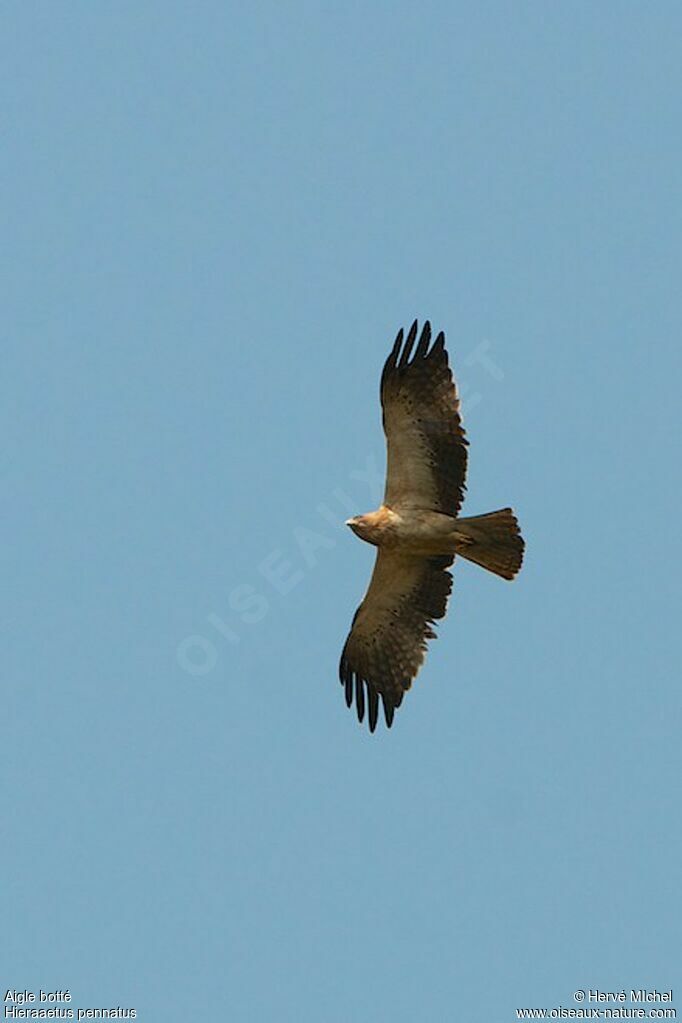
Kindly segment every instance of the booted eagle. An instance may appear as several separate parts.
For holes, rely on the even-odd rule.
[[[384,500],[379,510],[352,518],[346,523],[357,536],[378,548],[368,592],[357,610],[341,656],[339,673],[349,708],[355,700],[358,719],[362,723],[367,708],[370,732],[376,729],[380,697],[388,727],[425,658],[427,640],[435,637],[434,622],[444,617],[452,585],[451,566],[457,554],[510,581],[521,568],[524,546],[516,518],[510,507],[475,517],[458,517],[464,496],[468,445],[461,422],[458,397],[448,361],[443,331],[431,346],[431,326],[426,321],[415,349],[418,327],[415,320],[405,339],[401,328],[382,372],[380,393],[387,446],[387,473]]]

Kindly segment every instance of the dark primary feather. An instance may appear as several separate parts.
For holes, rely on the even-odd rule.
[[[425,322],[416,348],[412,353],[419,326],[415,320],[404,342],[401,328],[383,370],[381,380],[381,398],[388,451],[388,461],[385,504],[396,508],[399,503],[456,516],[464,499],[467,460],[467,444],[459,412],[459,401],[444,345],[444,334],[440,332],[430,349],[431,329],[429,321]]]
[[[371,582],[364,600],[356,612],[340,661],[339,676],[345,688],[347,705],[351,706],[354,694],[358,718],[362,722],[367,704],[370,731],[374,731],[377,723],[379,697],[382,701],[387,727],[391,726],[396,708],[400,706],[404,693],[410,686],[424,659],[427,639],[435,637],[433,623],[444,616],[452,586],[452,575],[446,570],[452,564],[453,556],[425,558],[405,555],[395,551],[378,550]]]
[[[418,328],[417,322],[415,319],[409,331],[405,342],[405,346],[402,353],[398,364],[401,368],[407,365],[416,336]]]

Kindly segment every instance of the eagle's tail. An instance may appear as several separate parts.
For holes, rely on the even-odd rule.
[[[457,539],[456,553],[494,573],[508,580],[513,579],[521,567],[524,550],[524,542],[520,533],[517,520],[511,508],[506,508],[491,513],[472,517],[458,518],[456,524]]]

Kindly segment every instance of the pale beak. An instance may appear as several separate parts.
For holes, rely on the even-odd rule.
[[[345,525],[351,527],[355,524],[355,520],[356,519],[353,518],[346,520]]]

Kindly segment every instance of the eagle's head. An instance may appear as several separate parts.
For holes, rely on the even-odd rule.
[[[367,516],[363,515],[357,515],[347,520],[345,524],[358,536],[364,539],[370,524],[367,521]]]
[[[378,544],[383,533],[388,525],[391,514],[388,510],[382,507],[377,511],[355,516],[347,520],[346,523],[356,535],[367,542],[374,544]]]

